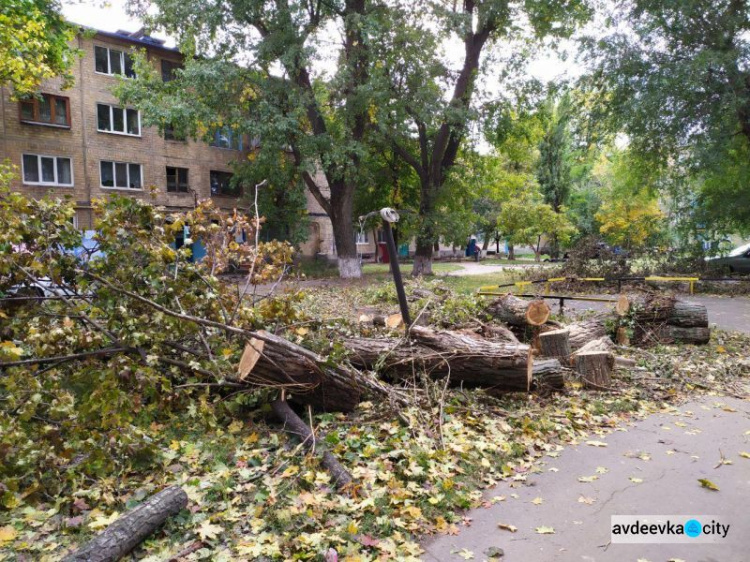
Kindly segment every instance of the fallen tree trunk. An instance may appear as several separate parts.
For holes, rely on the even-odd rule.
[[[666,321],[669,325],[687,328],[703,328],[708,327],[708,318],[706,306],[700,304],[677,300],[674,305]]]
[[[494,388],[509,391],[526,391],[528,384],[528,365],[530,349],[528,345],[486,340],[477,335],[464,332],[438,331],[414,325],[410,332],[411,340],[351,338],[345,341],[345,346],[350,352],[349,361],[358,367],[375,370],[399,379],[410,378],[421,369],[434,379],[450,376],[451,383]],[[531,367],[532,387],[562,388],[564,384],[562,367],[557,360],[533,362]]]
[[[320,434],[316,437],[309,426],[296,414],[285,400],[278,399],[272,402],[271,406],[274,413],[283,424],[285,431],[297,439],[308,453],[313,453],[320,456],[322,465],[328,470],[332,477],[335,486],[339,489],[344,488],[353,482],[350,474],[339,462],[334,455],[324,448],[325,436]]]
[[[701,345],[709,343],[710,337],[710,329],[707,327],[696,327],[686,328],[665,324],[660,326],[655,327],[650,334],[654,338],[654,343],[671,344],[677,343],[690,344],[699,344]]]
[[[352,411],[360,401],[365,393],[373,394],[392,400],[401,405],[406,404],[406,400],[392,388],[344,364],[331,365],[315,353],[278,336],[265,332],[257,332],[258,340],[251,339],[247,345],[255,346],[258,356],[252,367],[241,379],[243,383],[255,386],[281,388],[285,389],[293,401],[303,404],[308,404],[327,410]]]
[[[67,556],[63,562],[113,562],[119,560],[131,551],[163,524],[168,517],[174,515],[187,506],[188,500],[187,494],[179,486],[172,486],[161,491],[120,517],[105,530],[79,550]]]
[[[491,302],[486,309],[491,316],[502,323],[514,326],[539,326],[545,324],[549,318],[551,312],[549,307],[542,299],[534,300],[528,300],[517,297],[511,294],[507,294]]]
[[[572,351],[578,350],[590,342],[607,336],[607,330],[603,320],[599,319],[592,319],[571,324],[566,327],[569,333],[569,340]]]

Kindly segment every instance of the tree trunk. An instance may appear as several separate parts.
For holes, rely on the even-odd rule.
[[[298,440],[307,452],[320,456],[322,465],[328,470],[332,477],[334,485],[340,490],[352,482],[352,478],[348,471],[342,466],[332,453],[325,449],[325,434],[314,435],[310,427],[296,414],[285,400],[277,399],[270,404],[275,415],[284,425],[284,430]]]
[[[546,332],[539,335],[539,342],[542,355],[548,357],[557,359],[564,365],[568,365],[572,353],[569,338],[569,333],[567,329],[563,329]]]
[[[514,326],[538,326],[543,324],[548,320],[550,313],[549,306],[542,300],[526,300],[515,296],[511,294],[507,294],[493,301],[486,307],[486,311],[494,318],[503,323]]]
[[[707,327],[691,327],[687,328],[665,324],[655,328],[650,334],[653,337],[654,343],[671,344],[679,343],[686,344],[696,344],[701,345],[709,343],[710,337],[710,329]]]
[[[174,515],[187,506],[188,500],[187,494],[179,486],[171,486],[152,496],[136,507],[125,513],[92,540],[80,549],[64,558],[64,562],[114,562],[121,559],[136,547],[166,521],[168,517]]]
[[[283,338],[267,332],[258,332],[263,338],[263,346],[259,350],[260,356],[250,372],[244,376],[240,382],[259,387],[285,388],[293,401],[303,404],[309,404],[325,410],[340,411],[352,411],[366,393],[378,395],[383,399],[392,398],[403,405],[405,401],[397,397],[395,392],[387,386],[343,364],[332,364],[324,358]]]
[[[576,354],[573,360],[574,370],[581,375],[584,385],[596,389],[606,389],[610,387],[611,383],[611,375],[614,365],[614,357],[611,353],[598,351],[592,351]]]
[[[590,342],[607,336],[607,331],[603,320],[596,319],[592,319],[568,325],[567,329],[569,333],[569,340],[572,351],[578,350]]]
[[[361,278],[361,267],[357,253],[356,241],[353,217],[353,186],[342,184],[331,187],[331,210],[330,217],[332,225],[338,260],[339,274],[341,278]]]
[[[433,254],[432,243],[423,244],[418,241],[414,258],[412,273],[412,276],[429,276],[433,275],[432,264]]]
[[[516,259],[515,255],[515,251],[514,244],[510,243],[508,245],[508,259],[509,261],[513,261]]]
[[[464,332],[436,331],[426,327],[414,326],[410,331],[411,340],[351,338],[345,341],[345,347],[350,353],[349,361],[354,365],[387,373],[397,379],[409,379],[422,370],[431,377],[437,379],[449,376],[451,383],[492,388],[504,391],[526,391],[528,383],[528,365],[530,350],[528,345],[488,341],[477,335]],[[563,387],[562,366],[555,360],[534,362],[532,366],[532,386],[536,388],[547,387],[559,389]]]

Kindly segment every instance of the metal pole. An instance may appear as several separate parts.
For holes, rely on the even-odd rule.
[[[411,325],[411,321],[402,278],[398,261],[397,251],[393,234],[390,222],[384,218],[383,224],[390,260],[393,277],[397,292],[401,313],[407,333]]]

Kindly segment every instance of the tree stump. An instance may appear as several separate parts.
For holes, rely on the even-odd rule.
[[[188,500],[187,494],[179,486],[173,486],[165,489],[149,498],[139,505],[123,515],[83,547],[65,558],[63,562],[114,562],[119,560],[131,551],[163,524],[165,520],[187,506]]]
[[[567,364],[572,353],[569,338],[569,333],[567,329],[562,329],[545,332],[539,335],[539,339],[541,354],[544,356],[558,359],[562,364]]]
[[[573,365],[576,372],[580,374],[583,380],[584,386],[599,389],[607,389],[611,383],[611,375],[614,365],[614,357],[611,353],[598,351],[580,353],[574,356]]]

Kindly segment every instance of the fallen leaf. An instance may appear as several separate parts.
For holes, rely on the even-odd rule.
[[[5,526],[0,529],[0,546],[4,544],[14,540],[17,536],[17,531],[13,527],[9,526]]]
[[[540,497],[537,497],[530,502],[536,505],[540,505],[542,504],[544,500]]]
[[[517,530],[517,527],[513,525],[504,523],[498,523],[498,528],[509,531],[514,534]]]
[[[597,467],[596,470],[595,470],[597,474],[604,474],[608,472],[608,469],[605,467],[601,467]]]
[[[740,456],[747,459],[750,459],[750,453],[746,452],[742,451],[744,452],[740,452],[739,455]]]
[[[698,479],[698,480],[702,487],[706,488],[713,491],[719,491],[719,487],[711,481],[707,479]]]
[[[584,503],[588,505],[589,505],[593,504],[596,500],[595,499],[590,497],[581,496],[577,499],[579,503]]]
[[[589,483],[599,479],[597,475],[596,475],[592,475],[594,476],[583,476],[578,478],[578,482]]]
[[[223,531],[223,528],[219,525],[214,525],[207,519],[198,527],[197,532],[200,537],[202,541],[205,541],[213,539],[217,537],[219,533]]]
[[[634,483],[638,484],[643,482],[643,479],[635,477],[630,477],[629,480]]]
[[[466,560],[474,559],[474,553],[466,548],[462,548],[457,554]]]
[[[586,445],[588,445],[596,447],[606,447],[609,445],[605,442],[599,441],[586,441]]]
[[[545,526],[540,526],[535,529],[536,533],[541,534],[555,534],[555,532],[554,528]]]

